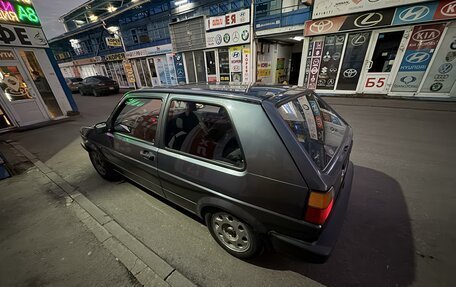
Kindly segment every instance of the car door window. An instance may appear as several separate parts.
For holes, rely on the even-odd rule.
[[[226,109],[221,106],[190,101],[179,101],[173,100],[170,104],[165,132],[165,147],[175,150],[213,161],[227,163],[239,168],[244,168],[244,158],[234,127]]]
[[[162,102],[160,99],[132,98],[127,98],[123,104],[120,111],[114,121],[113,127],[115,132],[127,135],[132,136],[138,139],[154,143],[156,133],[158,124],[158,120]]]

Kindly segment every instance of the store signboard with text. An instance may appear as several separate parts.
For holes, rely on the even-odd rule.
[[[236,83],[241,83],[243,79],[242,78],[242,46],[234,46],[236,47],[231,47],[229,48],[229,52],[230,70],[231,82]]]
[[[321,57],[323,49],[324,43],[324,41],[320,40],[322,41],[315,41],[313,44],[310,72],[308,81],[307,88],[312,89],[316,89],[319,70],[321,62]]]
[[[33,27],[20,26],[16,25],[0,24],[0,45],[11,46],[33,47],[37,47],[44,48],[49,47],[45,36],[41,28]]]
[[[114,47],[121,47],[122,45],[121,40],[120,38],[108,37],[107,36],[106,41],[107,46]]]
[[[238,11],[232,13],[224,14],[226,15],[210,17],[206,19],[206,30],[218,29],[243,24],[249,23],[250,21],[250,9],[246,9]]]
[[[177,79],[178,84],[185,84],[186,82],[186,77],[184,65],[183,54],[181,53],[175,53],[174,56],[174,63]]]
[[[31,0],[0,0],[0,23],[21,24],[37,26],[41,26],[39,18],[33,5]]]
[[[336,79],[341,58],[342,50],[345,40],[345,35],[330,35],[325,37],[324,49],[323,50],[322,59],[319,72],[317,84],[317,89],[334,89]]]
[[[125,54],[127,59],[141,57],[152,56],[169,53],[172,52],[172,44],[167,44],[163,45],[155,46],[126,52]]]
[[[246,84],[250,83],[250,70],[251,56],[251,52],[249,48],[243,48],[242,51],[242,59],[243,57],[242,63],[242,67],[243,83]]]
[[[443,32],[446,24],[435,24],[433,25],[429,25],[415,26],[415,27],[412,33],[397,74],[391,91],[398,92],[416,92],[419,86],[432,57]]]
[[[225,46],[229,46],[242,44],[246,44],[250,42],[250,38],[251,36],[249,30],[250,29],[249,25],[244,25],[240,26],[211,32],[207,32],[205,36],[206,38],[206,44],[207,48],[221,47]]]

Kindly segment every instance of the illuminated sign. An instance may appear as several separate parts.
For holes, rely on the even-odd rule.
[[[19,23],[30,25],[35,25],[40,26],[40,21],[36,13],[36,11],[32,4],[32,0],[0,0],[0,22],[16,24]]]
[[[120,38],[116,38],[110,37],[106,39],[107,46],[117,47],[121,47],[122,45]]]

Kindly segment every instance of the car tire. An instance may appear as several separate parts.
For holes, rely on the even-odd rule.
[[[263,250],[263,245],[259,235],[245,222],[241,219],[225,211],[216,211],[214,212],[205,214],[205,219],[206,225],[213,237],[219,245],[229,253],[234,256],[241,259],[247,259],[255,257]]]
[[[85,95],[82,90],[79,90],[79,92],[81,96],[85,96]]]
[[[120,174],[113,169],[111,164],[110,164],[105,160],[100,152],[91,150],[93,151],[89,151],[89,156],[92,163],[96,171],[97,171],[100,176],[109,181],[117,181],[121,179],[122,178]]]
[[[93,94],[95,97],[99,97],[100,96],[100,92],[99,92],[95,90],[93,90]]]

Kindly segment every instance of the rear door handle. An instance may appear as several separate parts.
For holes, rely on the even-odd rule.
[[[153,161],[155,160],[155,155],[151,152],[147,150],[143,150],[139,152],[141,153],[140,154],[143,158]]]

